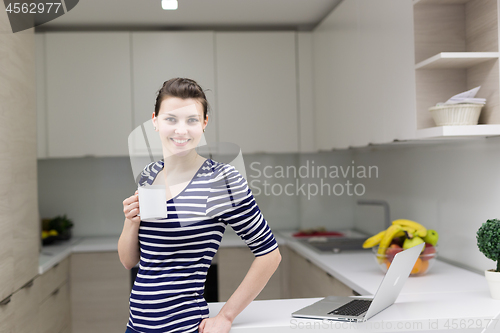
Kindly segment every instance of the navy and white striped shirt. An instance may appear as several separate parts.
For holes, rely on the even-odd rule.
[[[197,332],[198,326],[202,319],[208,317],[208,307],[203,295],[207,272],[212,260],[218,249],[227,223],[244,240],[256,257],[266,254],[277,248],[277,243],[252,194],[247,182],[233,166],[207,159],[184,190],[175,197],[167,201],[167,218],[141,221],[139,230],[140,256],[139,270],[130,295],[130,314],[127,326],[137,332],[148,333],[181,332]],[[145,166],[139,181],[139,186],[152,185],[157,175],[163,168],[163,160]]]

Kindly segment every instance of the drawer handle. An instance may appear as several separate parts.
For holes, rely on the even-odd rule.
[[[54,268],[58,267],[60,263],[56,263],[53,267]]]
[[[57,288],[52,294],[54,296],[58,294],[60,289],[61,288]]]
[[[3,305],[7,305],[9,302],[10,304],[11,298],[12,295],[9,295],[9,296],[0,302],[0,306]]]
[[[22,287],[21,288],[21,289],[26,288],[30,288],[32,285],[33,287],[34,281],[35,278],[32,279]]]
[[[334,278],[330,273],[326,272],[326,275],[331,278]]]

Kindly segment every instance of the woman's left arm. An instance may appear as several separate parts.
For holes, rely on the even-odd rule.
[[[229,332],[233,321],[238,314],[252,302],[265,286],[278,267],[281,260],[281,256],[278,247],[276,249],[264,255],[256,257],[245,277],[239,286],[222,308],[217,316],[205,319],[199,324],[199,333],[225,333]]]

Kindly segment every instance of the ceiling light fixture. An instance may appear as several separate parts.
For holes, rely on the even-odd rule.
[[[178,8],[178,4],[177,0],[163,0],[161,1],[163,10],[175,10]]]

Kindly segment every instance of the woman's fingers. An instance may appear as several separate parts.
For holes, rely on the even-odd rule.
[[[132,196],[128,198],[123,201],[123,211],[126,218],[134,222],[140,222],[140,217],[136,216],[140,213],[139,212],[138,191],[136,190],[135,194]]]
[[[140,223],[141,221],[140,217],[138,216],[136,216],[130,219],[128,219],[135,223]]]
[[[134,196],[129,197],[123,201],[123,205],[127,205],[132,203],[133,202],[138,202],[138,196],[136,195],[132,195]]]
[[[130,208],[130,210],[137,208],[139,208],[139,202],[137,201],[130,203],[128,207]]]
[[[131,202],[127,204],[124,203],[123,211],[125,215],[129,214],[133,209],[138,209],[139,207],[139,203],[137,202]]]
[[[203,319],[199,325],[199,333],[203,333],[204,328],[206,323],[206,319],[207,318]]]
[[[139,212],[139,204],[137,202],[130,204],[127,208],[127,215],[132,215],[132,217],[136,216]]]

